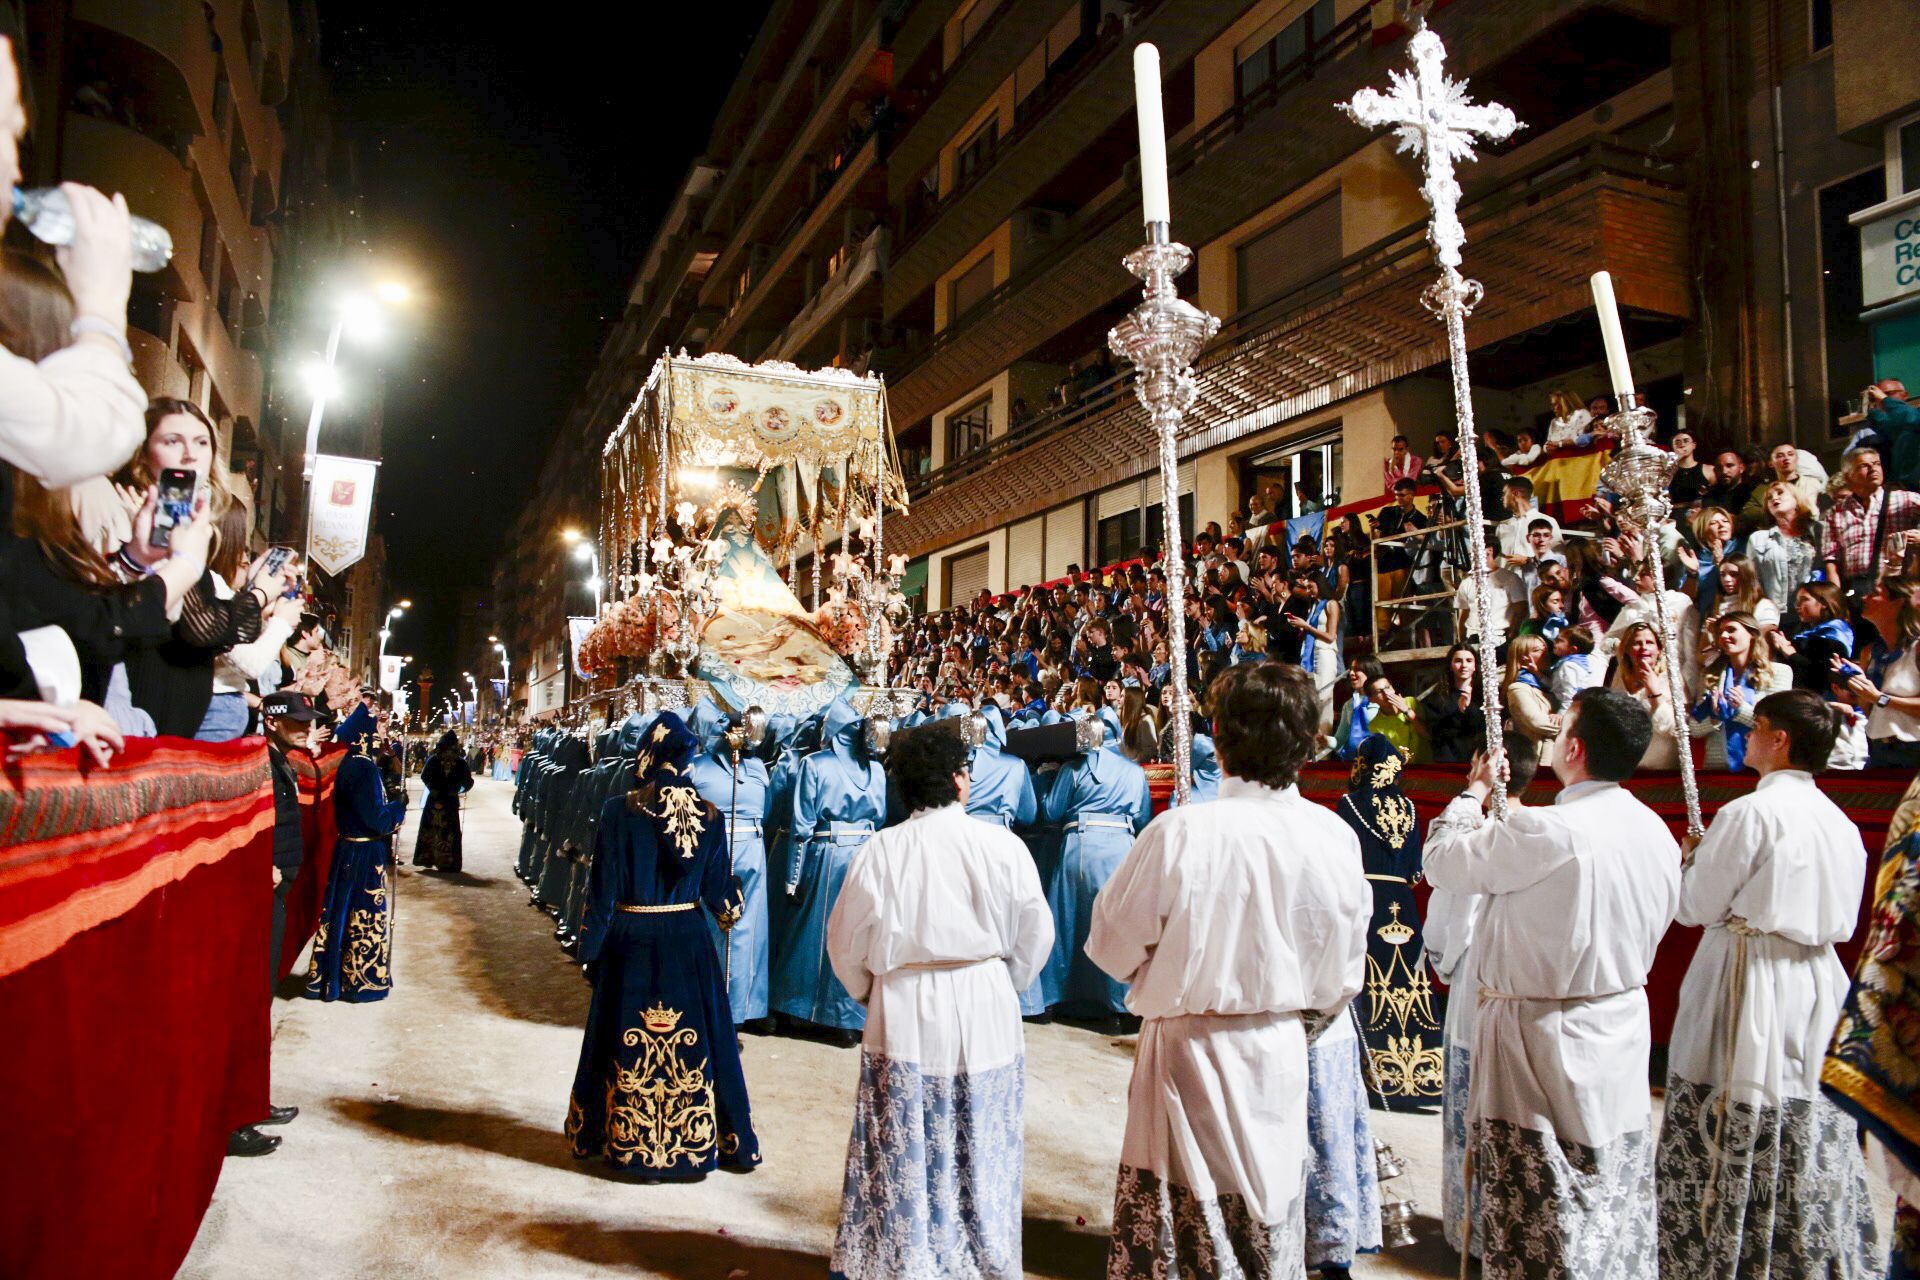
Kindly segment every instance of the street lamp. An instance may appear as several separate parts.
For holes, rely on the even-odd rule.
[[[510,668],[508,655],[504,645],[496,641],[492,647],[499,653],[503,672],[503,684],[507,687],[509,699],[511,686],[510,681]]]
[[[602,609],[602,593],[603,585],[597,551],[593,543],[586,541],[580,541],[574,544],[573,556],[575,560],[590,565],[590,575],[586,583],[593,593],[594,603],[594,618],[598,619]]]
[[[381,628],[379,632],[380,642],[380,657],[383,663],[386,652],[387,643],[391,633],[391,625],[395,619],[401,617],[411,605],[411,600],[402,600],[395,606],[387,611]]]
[[[386,307],[404,304],[411,296],[410,288],[397,281],[385,281],[377,284],[373,295],[355,292],[344,293],[337,298],[324,358],[310,362],[303,371],[314,396],[306,438],[303,479],[310,484],[313,477],[318,436],[327,402],[340,393],[336,367],[340,342],[344,333],[351,329],[357,338],[376,339],[385,332]]]

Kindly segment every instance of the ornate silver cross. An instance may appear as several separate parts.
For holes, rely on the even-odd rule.
[[[1509,108],[1496,104],[1475,105],[1468,99],[1465,84],[1448,79],[1444,72],[1445,50],[1441,39],[1422,23],[1408,44],[1413,72],[1390,71],[1390,91],[1363,89],[1340,108],[1355,122],[1369,128],[1394,127],[1401,151],[1425,157],[1423,194],[1432,211],[1428,235],[1442,274],[1422,299],[1447,327],[1465,502],[1466,534],[1480,634],[1477,655],[1486,725],[1485,756],[1494,764],[1493,815],[1506,817],[1506,767],[1500,731],[1500,676],[1492,625],[1494,602],[1490,586],[1478,469],[1479,438],[1474,422],[1463,321],[1482,297],[1480,283],[1463,278],[1459,270],[1465,234],[1457,214],[1461,191],[1454,174],[1455,162],[1474,160],[1476,136],[1501,141],[1521,126]]]

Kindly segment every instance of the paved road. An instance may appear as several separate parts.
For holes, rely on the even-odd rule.
[[[826,1276],[836,1218],[858,1053],[793,1039],[747,1037],[744,1058],[766,1164],[749,1176],[718,1175],[688,1186],[630,1186],[572,1160],[560,1132],[589,992],[510,870],[519,839],[506,783],[481,782],[467,800],[467,871],[448,877],[403,870],[398,880],[394,994],[378,1005],[350,1006],[283,998],[275,1004],[274,1100],[302,1107],[275,1155],[227,1162],[210,1211],[181,1275],[199,1280],[259,1280],[263,1277],[654,1277],[774,1280]],[[1101,1275],[1133,1043],[1062,1026],[1030,1027],[1025,1255],[1030,1276],[1077,1278]],[[1378,1129],[1413,1166],[1392,1188],[1436,1210],[1438,1118],[1391,1116]],[[1452,1276],[1455,1265],[1430,1217],[1415,1248],[1359,1262],[1360,1275]],[[412,851],[412,820],[402,840],[403,861]]]

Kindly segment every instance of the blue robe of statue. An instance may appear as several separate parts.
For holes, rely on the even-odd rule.
[[[727,827],[731,837],[731,867],[743,894],[743,912],[727,936],[729,1000],[735,1024],[769,1015],[769,946],[764,826],[769,798],[769,774],[764,762],[747,756],[735,769],[724,735],[731,721],[711,700],[703,699],[694,712],[690,726],[702,748],[691,765],[691,778],[701,797],[729,816]]]
[[[1191,802],[1209,801],[1217,798],[1222,776],[1222,772],[1213,738],[1204,734],[1195,734],[1191,740],[1190,756],[1192,765]]]
[[[986,742],[971,752],[969,769],[970,789],[966,809],[968,814],[1011,828],[1032,826],[1037,813],[1037,802],[1030,771],[1023,759],[1005,754],[1006,728],[1001,709],[990,702],[981,713],[987,724]]]
[[[391,989],[392,911],[392,836],[405,818],[406,798],[388,801],[379,768],[371,758],[356,751],[341,763],[333,791],[338,834],[310,959],[305,996],[325,1001],[370,1002],[384,999]]]
[[[833,973],[826,952],[827,924],[852,858],[884,821],[887,790],[883,767],[865,758],[860,741],[862,718],[842,699],[835,699],[822,723],[823,747],[799,762],[791,806],[794,858],[783,870],[784,882],[777,891],[789,896],[789,916],[775,942],[771,983],[771,1005],[777,1011],[820,1026],[844,1030],[863,1029],[866,1015]]]
[[[1084,955],[1094,900],[1131,848],[1134,836],[1151,821],[1151,803],[1145,771],[1120,751],[1121,722],[1111,708],[1102,708],[1098,715],[1106,730],[1104,744],[1057,771],[1040,805],[1042,822],[1062,824],[1059,862],[1050,879],[1043,879],[1056,925],[1054,952],[1041,976],[1042,997],[1047,1007],[1062,1006],[1062,1012],[1075,1016],[1125,1014],[1125,985],[1110,978]]]
[[[751,1170],[760,1160],[732,1018],[708,919],[737,911],[739,897],[728,875],[722,817],[685,782],[696,744],[675,714],[662,713],[641,749],[638,789],[607,800],[599,817],[579,953],[594,989],[564,1130],[576,1158],[601,1158],[617,1172],[645,1180],[692,1180],[720,1166]]]

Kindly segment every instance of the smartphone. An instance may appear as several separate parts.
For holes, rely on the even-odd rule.
[[[170,548],[171,531],[178,526],[190,522],[198,483],[197,473],[188,469],[168,468],[161,471],[158,481],[157,503],[149,542],[156,548]]]
[[[272,576],[278,574],[294,556],[296,549],[289,545],[277,544],[268,548],[262,571],[263,576]]]

